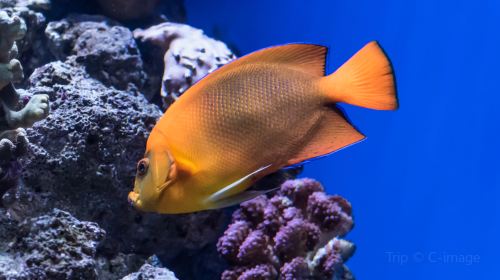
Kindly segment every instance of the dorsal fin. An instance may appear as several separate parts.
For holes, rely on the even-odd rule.
[[[327,48],[323,46],[310,44],[289,44],[285,45],[267,48],[251,53],[236,60],[222,67],[223,68],[237,67],[245,64],[263,62],[282,64],[287,65],[287,66],[322,78],[325,74],[325,67]]]
[[[356,130],[348,121],[340,109],[336,107],[329,108],[323,117],[323,118],[315,129],[312,136],[304,147],[299,151],[287,162],[286,166],[296,165],[305,161],[330,154],[345,147],[363,140],[365,136]]]
[[[246,64],[257,63],[273,63],[286,65],[286,66],[315,76],[322,77],[325,75],[325,68],[327,48],[323,46],[311,44],[287,44],[263,49],[249,54],[227,64],[216,70],[217,74],[222,74],[226,71]]]
[[[266,62],[271,63],[283,64],[295,69],[320,77],[325,76],[325,67],[327,48],[323,46],[311,44],[287,44],[263,49],[249,54],[229,64],[229,67],[239,66],[248,63]]]
[[[310,44],[300,44],[296,43],[266,48],[249,54],[232,61],[215,70],[204,77],[190,87],[183,96],[185,101],[188,96],[194,97],[190,92],[201,92],[197,90],[202,88],[215,79],[236,68],[244,65],[262,63],[278,64],[301,71],[317,77],[323,77],[325,74],[325,68],[327,49],[325,46]],[[173,107],[172,105],[169,110]]]

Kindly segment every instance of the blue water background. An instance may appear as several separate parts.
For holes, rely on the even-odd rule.
[[[359,279],[500,279],[499,187],[500,183],[499,144],[500,68],[500,1],[443,1],[423,0],[415,1],[387,0],[369,1],[351,0],[297,1],[293,0],[215,1],[187,0],[188,23],[203,29],[209,34],[237,47],[243,55],[264,47],[291,42],[310,42],[329,46],[328,73],[334,70],[366,43],[375,39],[379,41],[391,58],[396,72],[401,109],[396,112],[380,112],[343,105],[354,124],[369,137],[366,141],[307,165],[303,175],[319,179],[330,193],[338,193],[350,200],[354,208],[356,227],[348,236],[359,248],[348,264]]]

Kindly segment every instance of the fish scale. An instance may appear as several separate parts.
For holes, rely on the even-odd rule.
[[[307,81],[311,78],[293,69],[285,69],[264,65],[253,65],[245,69],[239,69],[244,79],[232,79],[228,81],[221,77],[224,86],[208,86],[204,89],[203,97],[199,99],[199,103],[192,104],[202,115],[207,109],[210,113],[205,117],[200,133],[206,136],[201,148],[205,150],[217,151],[217,153],[210,156],[206,166],[212,170],[223,168],[225,172],[239,162],[256,162],[247,167],[249,172],[260,165],[266,164],[280,155],[282,149],[287,149],[295,137],[285,137],[274,137],[282,134],[297,135],[301,134],[291,131],[288,124],[293,123],[298,130],[302,129],[300,123],[307,120],[306,116],[314,113],[317,109],[312,105],[317,105],[318,95],[311,92],[311,87]],[[260,152],[263,144],[268,148],[269,152],[265,153]],[[215,165],[219,162],[226,162],[225,166]],[[229,78],[233,73],[228,73]],[[240,169],[239,165],[234,167]]]

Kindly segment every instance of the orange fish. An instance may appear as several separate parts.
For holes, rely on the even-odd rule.
[[[129,199],[138,209],[163,213],[184,213],[233,205],[254,197],[262,192],[246,190],[257,180],[284,167],[295,165],[316,157],[328,154],[359,141],[365,138],[346,119],[335,103],[340,102],[380,110],[393,110],[397,108],[393,71],[389,60],[376,42],[370,42],[331,75],[325,76],[325,65],[326,47],[308,44],[291,44],[260,50],[229,63],[210,74],[188,89],[164,114],[155,126],[148,139],[144,158],[138,164],[134,190],[129,193]]]

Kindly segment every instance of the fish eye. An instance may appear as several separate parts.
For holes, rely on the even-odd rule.
[[[146,158],[144,158],[139,161],[137,165],[137,175],[140,176],[144,176],[147,172],[149,165],[149,160]]]

